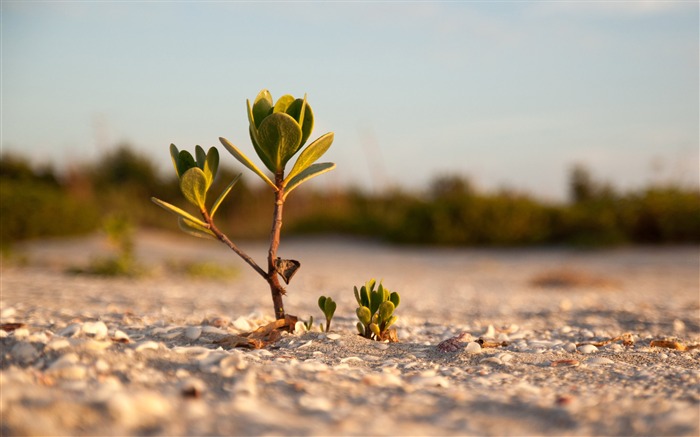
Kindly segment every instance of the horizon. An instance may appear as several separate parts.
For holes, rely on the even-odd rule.
[[[224,165],[236,166],[216,138],[225,136],[251,157],[255,154],[248,138],[245,99],[253,100],[262,87],[270,90],[275,100],[287,92],[299,97],[307,93],[317,122],[310,141],[331,130],[336,140],[326,156],[338,166],[314,186],[356,187],[380,192],[395,186],[418,190],[439,174],[461,175],[483,192],[509,188],[545,199],[566,199],[569,170],[575,165],[585,166],[595,178],[624,191],[661,183],[700,188],[698,2],[377,3],[120,3],[29,2],[2,1],[2,149],[62,169],[74,162],[92,162],[124,142],[153,159],[165,171],[170,168],[169,143],[185,148],[218,146]]]

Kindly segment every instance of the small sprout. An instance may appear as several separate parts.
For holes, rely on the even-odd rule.
[[[325,332],[329,332],[332,318],[335,312],[337,306],[335,302],[330,297],[320,296],[318,300],[318,305],[324,314],[326,319]]]
[[[357,328],[360,335],[366,338],[381,341],[387,340],[392,341],[397,341],[397,337],[395,329],[388,329],[397,322],[398,317],[393,314],[400,301],[399,293],[391,292],[380,283],[375,290],[376,282],[373,278],[359,289],[354,286],[354,293],[359,306],[356,311],[358,319]]]
[[[314,320],[313,316],[310,316],[308,321],[304,321],[304,326],[306,329],[306,331],[310,331],[313,327],[313,320]]]

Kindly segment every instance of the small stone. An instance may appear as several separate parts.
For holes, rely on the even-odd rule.
[[[309,341],[305,343],[298,346],[297,345],[297,349],[307,348],[308,347],[312,345],[313,341],[314,340],[309,340]]]
[[[388,343],[380,342],[377,342],[373,343],[373,345],[374,347],[380,350],[386,350],[389,348],[389,344]]]
[[[591,344],[585,344],[578,347],[578,351],[584,354],[589,354],[597,352],[599,349],[595,346]]]
[[[326,397],[307,395],[300,396],[299,401],[299,405],[303,408],[307,410],[316,411],[327,412],[333,409],[333,405]]]
[[[469,354],[475,354],[480,353],[482,348],[480,344],[475,342],[472,342],[468,343],[465,349],[465,351]]]
[[[10,351],[11,356],[21,363],[26,364],[31,362],[39,356],[39,352],[32,344],[23,342],[19,342],[14,345]]]
[[[589,359],[585,361],[585,364],[590,365],[607,365],[614,364],[616,363],[612,360],[608,358],[602,357],[595,357]]]
[[[185,329],[185,337],[193,341],[198,339],[201,336],[202,332],[202,328],[199,326],[190,326]]]
[[[341,338],[341,335],[336,333],[328,333],[326,336],[328,339],[333,341],[338,340]]]
[[[120,330],[116,329],[118,330],[115,330],[113,336],[112,335],[112,340],[119,343],[126,343],[130,342],[130,339],[128,335],[124,331]]]
[[[563,347],[563,349],[567,352],[572,353],[576,351],[577,349],[577,347],[575,343],[569,342],[571,343],[566,343]]]
[[[503,364],[502,360],[496,357],[489,357],[480,361],[481,364],[496,365],[501,365]]]
[[[346,357],[341,359],[340,361],[341,365],[342,363],[359,362],[364,362],[364,360],[356,356],[349,356],[351,357]]]
[[[496,333],[495,329],[493,325],[489,325],[485,332],[482,335],[482,337],[489,338],[495,338],[496,334]]]
[[[0,319],[7,319],[13,317],[16,313],[16,309],[12,307],[7,307],[0,310]]]
[[[135,350],[138,352],[148,350],[155,350],[159,349],[160,345],[160,343],[151,340],[147,340],[139,343],[136,345]]]
[[[28,329],[24,327],[21,327],[13,331],[13,336],[17,339],[24,339],[28,338],[30,334]]]
[[[106,338],[108,333],[108,329],[105,323],[101,321],[97,321],[95,322],[85,322],[82,326],[82,330],[86,335],[94,337],[96,339],[102,339]]]
[[[181,382],[179,386],[179,390],[182,396],[186,398],[200,398],[206,390],[206,384],[201,380],[197,378],[188,378]]]
[[[237,318],[233,323],[233,327],[238,330],[241,331],[249,331],[251,328],[250,324],[247,319],[241,316],[242,317]]]
[[[82,324],[78,323],[74,323],[74,324],[69,325],[60,331],[59,331],[57,335],[64,337],[74,337],[78,335],[81,331],[82,327]]]

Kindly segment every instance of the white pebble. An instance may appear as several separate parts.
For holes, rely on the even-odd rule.
[[[591,344],[585,344],[578,347],[578,351],[584,354],[589,354],[597,352],[599,349],[595,346]]]
[[[7,308],[3,308],[0,312],[0,319],[5,319],[13,317],[16,313],[16,312],[15,308],[11,307],[5,307]]]
[[[185,331],[185,337],[191,340],[196,340],[201,336],[202,332],[202,328],[199,326],[189,326]]]
[[[326,397],[307,395],[300,396],[299,401],[299,405],[306,410],[327,412],[333,409],[333,405]]]
[[[82,330],[86,335],[94,337],[96,339],[102,339],[106,338],[108,333],[108,329],[105,323],[101,321],[97,321],[95,322],[85,322],[82,327]]]
[[[251,328],[250,324],[247,319],[241,316],[242,317],[237,318],[233,323],[233,327],[238,330],[241,331],[249,331]]]
[[[330,340],[334,340],[332,341],[339,340],[341,337],[341,335],[336,333],[330,333],[325,336]]]
[[[130,341],[128,334],[121,330],[116,329],[118,330],[115,330],[113,335],[112,337],[114,340],[127,342]]]
[[[577,349],[577,348],[576,344],[571,342],[564,345],[563,349],[568,352],[572,353],[576,351]]]
[[[495,357],[489,357],[480,361],[480,364],[497,365],[502,365],[503,363],[499,358]]]
[[[372,344],[374,347],[380,350],[387,350],[389,347],[388,343],[380,342],[376,342]]]
[[[595,357],[589,359],[585,361],[586,364],[591,365],[605,365],[614,364],[616,363],[612,360],[604,357]]]
[[[355,356],[351,356],[351,357],[342,358],[340,361],[340,363],[359,362],[364,362],[364,360],[360,358]]]
[[[19,328],[13,331],[13,336],[17,339],[25,339],[30,336],[28,335],[30,334],[28,329],[26,328]]]
[[[513,357],[513,355],[503,352],[505,353],[499,353],[499,354],[495,356],[500,359],[502,363],[506,364],[512,361]]]
[[[309,340],[309,341],[305,343],[298,346],[297,345],[297,349],[307,348],[308,347],[312,345],[313,341],[314,340]]]
[[[150,350],[155,350],[159,349],[160,345],[160,343],[151,340],[147,340],[139,343],[136,345],[135,350],[141,352],[139,351]]]
[[[495,329],[493,325],[489,325],[485,332],[483,333],[482,337],[489,338],[495,338],[496,334]]]
[[[469,343],[468,343],[465,349],[466,353],[473,354],[480,353],[482,348],[480,344],[475,342],[471,342]]]

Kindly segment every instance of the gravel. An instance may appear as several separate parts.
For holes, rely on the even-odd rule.
[[[213,341],[270,323],[271,303],[264,282],[213,243],[145,234],[139,237],[138,255],[154,273],[138,279],[109,279],[65,274],[64,270],[92,256],[86,246],[100,253],[106,249],[93,241],[41,242],[21,248],[27,263],[3,263],[0,302],[0,410],[2,435],[672,435],[700,435],[700,349],[692,347],[700,341],[699,253],[697,247],[600,251],[540,250],[476,250],[397,248],[341,239],[284,242],[283,249],[302,262],[302,268],[288,289],[286,309],[304,319],[313,314],[318,322],[312,330],[287,334],[266,349],[223,349]],[[353,287],[372,277],[383,278],[385,286],[400,293],[398,343],[373,342],[355,335]],[[157,268],[176,258],[197,257],[241,266],[238,278],[224,282],[187,278]],[[533,285],[530,278],[558,269],[577,270],[600,279],[584,285],[552,289]],[[319,332],[316,300],[320,294],[331,296],[339,304],[330,333]],[[246,248],[254,256],[264,256],[264,246],[250,243]],[[650,345],[663,339],[686,350]]]

